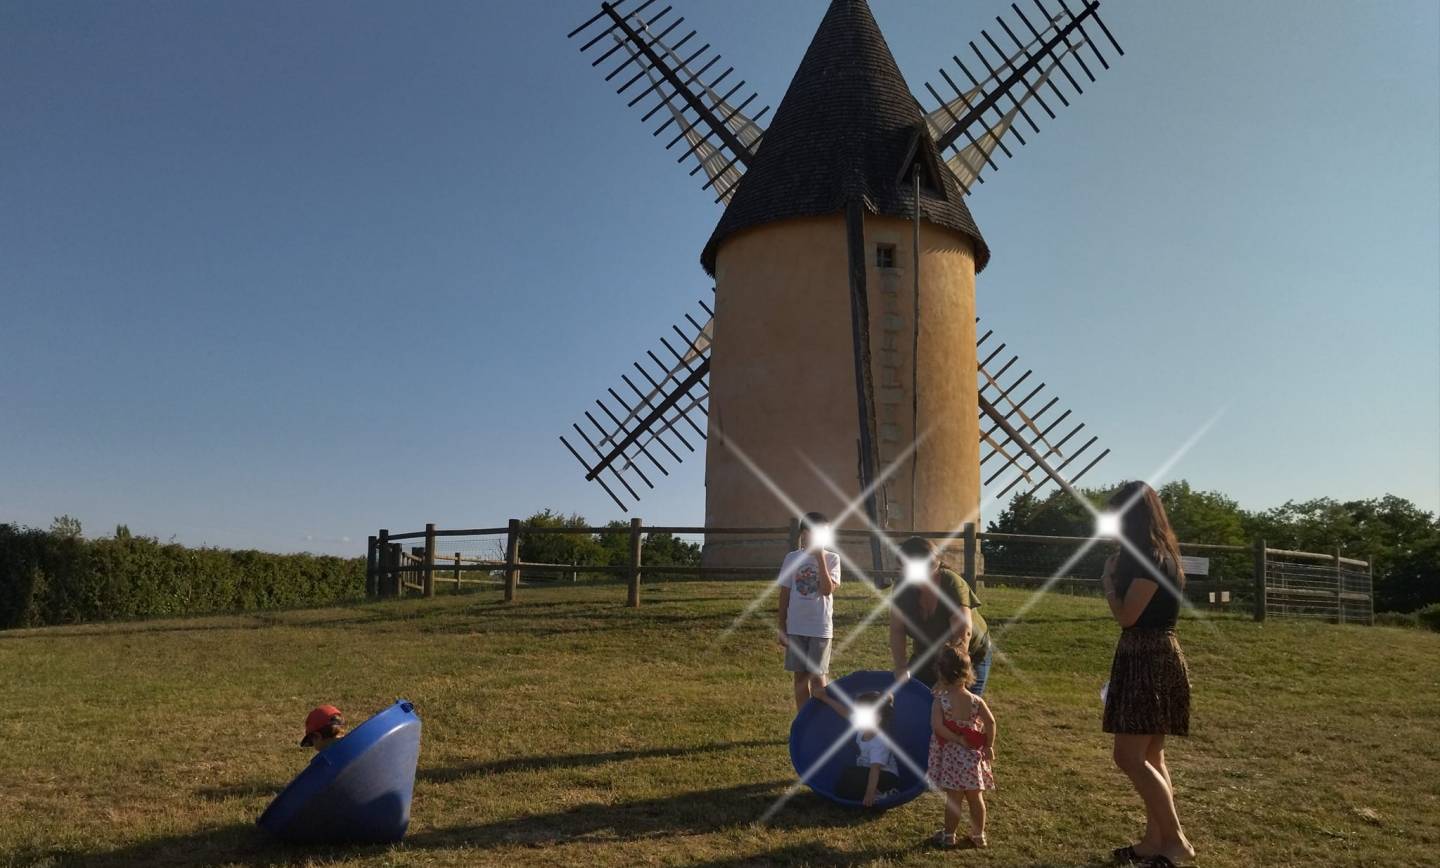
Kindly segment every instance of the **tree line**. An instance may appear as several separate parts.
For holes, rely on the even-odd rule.
[[[1412,612],[1440,602],[1440,519],[1406,499],[1392,495],[1362,500],[1340,501],[1330,498],[1286,502],[1283,506],[1257,511],[1246,510],[1222,492],[1195,489],[1183,479],[1157,489],[1179,538],[1187,542],[1247,546],[1262,538],[1270,548],[1332,553],[1338,548],[1342,556],[1365,560],[1373,565],[1376,611]],[[616,566],[629,564],[629,523],[611,520],[598,534],[524,534],[519,555],[524,562]],[[1043,497],[1016,495],[988,526],[990,532],[1055,536],[1091,536],[1095,527],[1091,512],[1058,489]],[[646,564],[692,566],[700,563],[701,545],[661,533],[646,533],[641,556]],[[546,509],[524,520],[531,528],[579,528],[592,526],[583,516]],[[1101,509],[1121,483],[1079,489],[1095,509]]]
[[[1330,553],[1339,548],[1340,554],[1372,563],[1376,611],[1412,612],[1440,601],[1440,519],[1406,499],[1392,495],[1362,500],[1340,501],[1330,498],[1286,502],[1283,506],[1257,511],[1245,510],[1222,492],[1197,490],[1182,479],[1157,489],[1181,541],[1228,545],[1248,545],[1261,538],[1271,548]],[[988,527],[991,532],[1049,535],[1090,536],[1094,522],[1090,512],[1063,492],[1056,491],[1044,497],[1017,495]],[[1100,510],[1119,485],[1080,489],[1080,493]]]
[[[571,564],[581,566],[622,566],[630,563],[630,525],[627,521],[615,520],[607,523],[604,530],[596,534],[550,534],[528,531],[521,536],[519,557],[524,563]],[[701,546],[666,533],[646,532],[642,545],[642,560],[646,565],[693,567],[700,564]],[[581,528],[593,526],[583,516],[545,509],[524,520],[528,528]]]

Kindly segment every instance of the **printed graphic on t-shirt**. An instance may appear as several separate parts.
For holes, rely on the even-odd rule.
[[[812,561],[803,566],[797,571],[794,581],[795,590],[802,596],[814,596],[818,591],[818,570]]]

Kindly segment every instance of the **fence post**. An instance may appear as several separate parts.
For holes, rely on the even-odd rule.
[[[630,564],[627,606],[633,608],[639,607],[640,602],[641,567],[642,557],[642,534],[643,522],[641,518],[636,517],[631,519],[630,534]]]
[[[978,539],[976,533],[976,527],[974,523],[967,522],[964,526],[963,533],[964,544],[963,565],[964,580],[974,589],[976,580],[977,547]]]
[[[376,590],[377,596],[388,596],[389,586],[388,575],[386,571],[388,552],[390,544],[388,539],[389,535],[388,529],[381,529],[376,542],[377,548],[377,561]]]
[[[435,597],[434,577],[436,558],[436,548],[435,525],[428,522],[425,527],[425,540],[423,574],[423,592],[426,599]]]
[[[1254,543],[1254,581],[1255,587],[1254,620],[1258,622],[1264,622],[1266,614],[1266,589],[1267,547],[1264,539],[1257,539]]]
[[[1339,624],[1345,624],[1343,576],[1343,566],[1341,560],[1341,548],[1337,545],[1334,551],[1334,561],[1336,585],[1337,619]]]
[[[1367,564],[1367,586],[1368,608],[1368,625],[1374,626],[1374,595],[1373,572],[1373,554]]]
[[[519,570],[518,566],[519,558],[519,547],[521,531],[519,519],[510,519],[508,524],[504,578],[504,601],[509,602],[514,600],[518,584]]]
[[[572,556],[572,561],[570,575],[570,579],[573,585],[578,582],[578,559],[576,556]]]
[[[799,518],[793,517],[789,521],[788,538],[787,536],[788,551],[794,551],[798,549],[801,530],[801,523]]]
[[[366,578],[366,598],[372,598],[378,596],[378,571],[377,538],[374,534],[367,537]]]
[[[463,589],[462,580],[462,572],[461,568],[462,562],[462,556],[460,552],[455,552],[453,557],[455,566],[454,574],[455,584],[455,589],[456,593],[460,593]]]
[[[401,543],[389,543],[389,567],[392,578],[392,593],[397,598],[403,598],[403,574],[401,570],[401,563],[402,547]]]

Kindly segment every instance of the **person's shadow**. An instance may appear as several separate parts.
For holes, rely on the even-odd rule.
[[[418,822],[398,848],[418,850],[527,846],[540,847],[583,841],[630,841],[667,836],[706,833],[749,826],[764,819],[771,828],[841,827],[865,823],[876,814],[843,808],[802,789],[790,795],[779,810],[771,811],[794,782],[789,779],[714,788],[615,804],[596,803],[541,813],[521,813],[509,818],[474,825],[430,827]],[[385,846],[298,846],[281,843],[250,823],[238,823],[145,841],[106,852],[41,852],[22,854],[24,863],[97,866],[229,864],[256,866],[358,856],[386,851]],[[579,768],[646,758],[715,753],[784,744],[774,739],[586,754],[541,755],[418,770],[417,785],[442,784],[522,770]],[[256,799],[278,792],[285,782],[255,781],[198,788],[194,795],[207,800]],[[818,849],[813,858],[823,861]]]
[[[537,848],[588,841],[635,841],[680,835],[704,834],[752,825],[761,820],[793,782],[778,780],[694,791],[676,795],[612,804],[586,804],[563,810],[529,814],[474,825],[421,828],[410,833],[395,850],[488,849],[520,845]],[[107,852],[72,853],[60,852],[24,854],[25,861],[60,866],[73,864],[105,868],[215,864],[261,866],[293,863],[297,861],[350,858],[387,851],[387,846],[298,846],[281,843],[249,823],[210,828],[187,834],[149,840]],[[804,791],[796,792],[766,823],[773,828],[790,829],[852,826],[866,822],[876,815],[843,808]],[[806,845],[803,849],[817,860],[828,848]]]
[[[780,739],[755,739],[691,746],[661,747],[600,753],[523,756],[458,765],[418,769],[417,782],[446,784],[472,777],[493,775],[521,771],[540,771],[558,769],[590,767],[639,759],[692,756],[757,748],[783,747],[787,742]]]

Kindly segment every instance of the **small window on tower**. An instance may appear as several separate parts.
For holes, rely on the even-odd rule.
[[[892,269],[896,267],[896,259],[895,255],[896,251],[895,245],[891,244],[879,244],[876,249],[876,267],[883,269]]]

